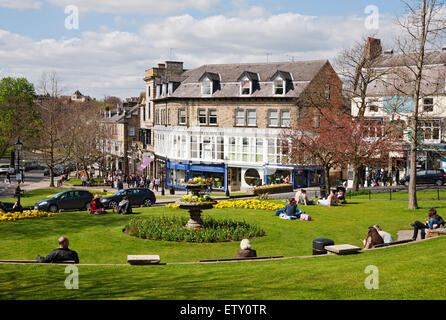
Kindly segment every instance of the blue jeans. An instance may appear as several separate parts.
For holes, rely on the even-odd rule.
[[[280,209],[276,211],[275,214],[277,216],[278,216],[282,213],[284,213],[284,209]]]

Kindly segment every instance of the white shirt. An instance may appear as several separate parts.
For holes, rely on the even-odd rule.
[[[384,243],[389,243],[394,242],[394,240],[392,236],[387,232],[382,231],[378,231],[379,235],[383,238]]]

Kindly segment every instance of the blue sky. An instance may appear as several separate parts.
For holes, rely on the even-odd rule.
[[[364,28],[365,8],[374,4],[380,11],[380,29],[375,31],[385,37],[390,35],[392,17],[403,13],[404,8],[399,0],[317,0],[307,1],[285,0],[230,1],[220,0],[38,0],[0,0],[0,76],[24,76],[37,84],[44,72],[56,72],[68,94],[77,89],[100,99],[105,95],[116,95],[122,97],[137,95],[145,88],[142,79],[145,70],[170,58],[184,61],[186,67],[191,68],[207,63],[264,62],[267,53],[273,53],[271,60],[304,59],[332,59],[340,51],[370,32]],[[79,30],[67,30],[64,25],[67,16],[64,12],[66,6],[72,4],[79,8]]]

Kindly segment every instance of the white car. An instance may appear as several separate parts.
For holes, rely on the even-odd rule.
[[[0,175],[5,175],[8,171],[10,174],[14,174],[15,171],[16,170],[8,165],[0,165]]]

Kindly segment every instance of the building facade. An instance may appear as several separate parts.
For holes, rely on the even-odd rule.
[[[399,149],[392,153],[393,166],[397,167],[404,166],[407,172],[411,164],[409,163],[410,141],[412,134],[409,124],[413,116],[415,102],[413,96],[403,93],[412,91],[409,86],[411,79],[409,69],[411,65],[403,55],[390,50],[383,52],[380,46],[378,50],[380,54],[374,66],[377,72],[383,75],[372,83],[367,92],[367,107],[365,111],[365,117],[379,121],[392,122],[399,129],[400,145]],[[422,83],[418,125],[420,133],[418,137],[420,146],[418,150],[417,169],[446,169],[446,47],[442,50],[426,52],[424,73]],[[352,100],[352,115],[357,116],[359,101]]]
[[[150,144],[146,143],[147,151],[152,152],[154,157],[153,174],[164,176],[168,187],[183,188],[188,179],[198,176],[212,180],[213,188],[233,192],[246,190],[255,185],[276,183],[289,180],[296,187],[317,186],[323,184],[323,169],[316,167],[305,167],[298,164],[287,163],[281,148],[281,135],[298,117],[305,105],[302,96],[316,86],[323,85],[330,103],[338,105],[342,103],[341,91],[342,83],[327,60],[316,61],[252,64],[205,65],[191,70],[183,70],[183,62],[167,62],[146,72],[146,107],[141,122],[146,133],[150,133]]]

